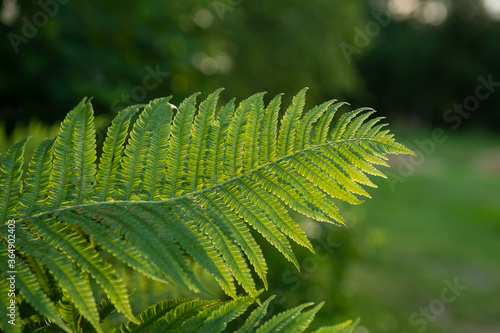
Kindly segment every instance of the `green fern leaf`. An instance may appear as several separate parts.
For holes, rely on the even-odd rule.
[[[299,151],[309,147],[310,145],[309,140],[311,136],[312,127],[315,122],[322,116],[335,100],[331,100],[319,105],[308,111],[300,121],[297,130],[297,134],[295,142],[294,151]]]
[[[12,313],[15,317],[20,312],[16,303],[14,305],[14,310],[12,311],[8,308],[12,306],[11,304],[11,297],[9,297],[10,283],[5,277],[0,280],[0,327],[2,330],[2,332],[9,333],[22,333],[22,327],[19,323],[19,318],[14,323],[17,325],[14,325],[8,322],[9,320],[16,319],[9,316]]]
[[[83,99],[80,104],[71,111],[61,125],[59,133],[55,141],[53,151],[53,166],[51,172],[49,193],[47,202],[50,207],[54,208],[70,203],[81,203],[85,199],[92,194],[95,168],[94,162],[95,158],[95,131],[93,127],[93,121],[92,108],[89,102]]]
[[[281,94],[274,97],[269,103],[263,115],[262,128],[261,134],[262,138],[261,144],[260,165],[265,164],[276,159],[276,143],[277,139],[278,119],[281,102],[282,95]]]
[[[114,270],[111,265],[103,262],[99,257],[99,255],[78,232],[69,230],[69,225],[51,221],[46,224],[44,220],[38,219],[33,221],[29,225],[37,234],[43,236],[44,240],[64,252],[84,270],[88,272],[102,287],[117,309],[129,318],[134,318],[131,310],[126,289],[122,280],[116,276]]]
[[[245,191],[244,186],[240,186],[241,182],[238,182],[233,185],[230,185],[225,188],[221,189],[220,196],[228,207],[232,210],[237,212],[239,216],[260,233],[286,257],[290,261],[298,267],[298,263],[293,253],[290,245],[284,234],[277,228],[275,224],[266,217],[261,209],[246,198],[248,191]]]
[[[167,154],[167,144],[170,131],[170,124],[172,117],[172,111],[171,104],[167,103],[170,98],[164,98],[152,101],[146,108],[145,113],[148,109],[152,109],[153,114],[151,115],[152,125],[147,131],[149,135],[150,142],[145,159],[149,163],[146,163],[142,188],[142,198],[145,200],[152,200],[160,197],[160,189],[165,181],[165,166]]]
[[[267,321],[256,330],[256,333],[260,333],[277,332],[286,331],[288,327],[294,324],[294,320],[299,317],[303,309],[313,304],[314,303],[306,303],[289,310],[287,310],[276,315]]]
[[[83,328],[84,324],[82,315],[77,309],[73,303],[66,297],[58,302],[59,310],[61,316],[66,323],[70,326],[71,332],[76,333],[84,333]]]
[[[337,102],[328,109],[326,113],[321,116],[316,127],[315,126],[314,135],[312,138],[311,143],[316,145],[326,141],[327,136],[330,129],[330,125],[333,118],[339,108],[344,105],[349,104],[345,102]]]
[[[16,287],[27,301],[41,314],[51,321],[55,322],[58,326],[63,328],[68,333],[69,329],[61,319],[54,305],[43,291],[35,275],[30,270],[27,264],[20,258],[16,258],[16,273],[14,274],[16,278],[15,283]],[[0,268],[3,272],[12,271],[8,267],[6,262],[0,260]],[[4,246],[0,252],[1,258],[6,258],[8,253],[6,248]],[[18,326],[21,326],[18,318]],[[6,291],[5,295],[9,294]],[[5,316],[4,318],[9,318]]]
[[[238,183],[238,185],[242,191],[247,194],[248,198],[252,201],[254,205],[261,208],[270,219],[276,223],[276,227],[284,234],[292,239],[298,244],[308,248],[311,252],[315,252],[310,242],[304,232],[300,227],[298,223],[292,220],[275,196],[273,196],[268,192],[264,190],[260,184],[250,179],[245,179]],[[293,263],[293,253],[290,256]]]
[[[275,185],[273,189],[277,195],[285,201],[287,193],[293,198],[289,206],[305,215],[321,221],[329,222],[338,221],[343,224],[344,221],[333,202],[333,197],[318,186],[330,188],[335,184],[325,184],[323,180],[319,177],[314,177],[314,173],[306,168],[302,167],[301,170],[295,169],[290,165],[285,163],[278,163],[270,166],[270,171],[277,177],[270,181]],[[302,175],[300,171],[304,172],[308,175],[312,175],[311,179]],[[285,195],[280,189],[281,185],[285,188],[286,193]],[[312,181],[320,182],[316,187]],[[335,192],[334,195],[340,195]]]
[[[212,186],[222,181],[224,174],[227,173],[224,169],[225,167],[224,163],[225,153],[225,140],[234,110],[234,98],[222,108],[217,115],[217,119],[212,124],[212,129],[207,145],[208,149],[207,164],[205,175],[205,180],[208,186]]]
[[[210,315],[206,318],[203,324],[196,332],[205,333],[218,332],[222,331],[227,327],[227,323],[231,321],[243,313],[254,300],[252,297],[249,296],[245,297],[241,297],[233,301],[228,302],[219,306],[215,311],[211,311]]]
[[[171,113],[171,108],[168,102],[170,98],[152,101],[139,116],[139,118],[134,125],[130,134],[130,139],[125,149],[120,170],[120,186],[116,197],[125,200],[131,199],[136,200],[140,198],[145,190],[151,193],[145,197],[151,199],[155,191],[158,192],[155,187],[147,188],[146,185],[152,186],[157,180],[157,172],[160,176],[159,170],[165,161],[159,161],[159,153],[161,148],[165,148],[164,141],[169,132]],[[164,153],[164,149],[160,152]]]
[[[253,266],[260,277],[265,281],[267,266],[260,248],[251,235],[249,230],[236,214],[217,197],[208,195],[203,202],[209,210],[213,209],[214,215],[211,215],[213,221],[225,221],[226,223],[220,227],[222,234],[227,235],[228,240],[236,242],[245,253],[249,261]],[[245,278],[247,287],[252,286],[247,291],[253,295],[255,294],[254,286],[248,273],[248,267],[244,262],[244,258],[237,254],[237,259],[234,263],[237,267],[240,276]],[[236,249],[228,243],[228,248],[232,251],[239,251]],[[226,262],[229,262],[233,259],[226,257]]]
[[[255,94],[240,103],[233,116],[229,126],[225,143],[225,160],[223,164],[226,166],[225,170],[226,172],[225,177],[220,180],[226,181],[235,177],[241,173],[243,168],[243,154],[245,126],[250,112],[253,99],[255,99]]]
[[[16,206],[18,197],[22,187],[22,169],[24,149],[27,139],[24,139],[14,144],[8,151],[6,155],[3,159],[0,168],[0,215],[2,223],[9,217],[14,217],[15,208]]]
[[[99,314],[100,321],[101,323],[112,313],[117,309],[115,307],[108,297],[101,300],[101,302],[97,305],[97,309]],[[87,320],[83,319],[81,324],[80,325],[81,328],[83,332],[91,332],[93,333],[97,331],[94,328]],[[138,322],[136,318],[131,319],[135,322]],[[133,293],[128,293],[131,294]]]
[[[122,159],[125,140],[128,134],[128,130],[131,118],[139,111],[140,106],[131,106],[119,112],[109,128],[103,146],[103,151],[99,163],[96,177],[95,198],[96,201],[106,201],[114,192],[119,183],[119,169]]]
[[[330,135],[330,140],[334,141],[343,138],[347,137],[348,136],[343,136],[344,132],[345,132],[348,125],[353,124],[355,123],[351,121],[355,118],[355,117],[361,113],[366,110],[371,110],[368,108],[360,108],[347,113],[343,114],[337,122]]]
[[[151,204],[141,202],[136,205],[131,205],[128,201],[117,202],[110,204],[90,205],[84,209],[80,205],[75,212],[81,213],[89,219],[98,219],[100,222],[109,227],[119,227],[118,232],[145,255],[157,266],[170,282],[176,282],[181,284],[187,288],[197,291],[204,290],[201,285],[195,278],[177,243],[173,242],[171,238],[173,235],[165,231],[158,233],[159,229],[154,220],[154,216],[149,213],[147,209]],[[66,220],[67,223],[74,223],[70,220]]]
[[[275,297],[275,295],[273,295],[267,299],[264,303],[252,312],[245,322],[243,326],[238,329],[235,333],[246,333],[253,332],[256,327],[258,327],[259,323],[263,317],[267,314],[267,310],[270,303]]]
[[[160,273],[156,265],[147,260],[137,247],[132,246],[126,242],[118,235],[114,233],[106,226],[100,223],[88,223],[88,219],[79,214],[69,211],[65,211],[58,214],[58,217],[63,221],[70,221],[70,223],[79,226],[87,234],[92,236],[95,242],[101,244],[105,249],[131,267],[148,277],[161,282],[167,283],[168,281],[166,277]]]
[[[309,326],[313,320],[316,314],[324,304],[323,302],[314,307],[314,308],[308,311],[302,313],[295,318],[281,329],[281,331],[285,331],[291,333],[300,333],[305,331]]]
[[[168,332],[177,331],[182,332],[185,328],[184,323],[192,318],[196,316],[201,312],[208,306],[213,305],[219,301],[213,300],[200,301],[198,300],[193,300],[180,304],[166,314],[161,320],[156,322],[151,331],[151,333],[156,332]]]
[[[227,331],[228,324],[237,320],[243,324],[234,332],[238,333],[253,332],[276,332],[299,333],[304,332],[309,326],[318,310],[322,307],[322,303],[307,311],[302,311],[313,303],[304,304],[290,310],[276,314],[272,318],[261,324],[258,323],[268,314],[268,308],[274,296],[269,297],[262,305],[258,305],[248,316],[247,309],[255,302],[255,298],[248,296],[240,296],[231,301],[221,302],[214,300],[201,301],[197,299],[173,299],[160,302],[148,308],[136,317],[139,324],[129,322],[120,326],[114,333],[151,332],[149,333],[171,332],[184,333],[182,332],[215,333]],[[320,329],[316,332],[351,332],[360,320],[351,325],[350,321],[345,323]]]
[[[359,323],[360,319],[357,319],[354,323],[350,320],[343,323],[332,326],[327,327],[323,327],[313,332],[316,333],[353,333],[355,329]]]
[[[166,182],[164,192],[165,197],[173,197],[182,194],[184,190],[183,185],[185,181],[186,175],[183,175],[182,173],[187,163],[187,156],[190,139],[191,127],[196,109],[196,98],[198,93],[192,95],[181,103],[173,120],[170,138],[168,144],[169,149],[168,151],[166,165],[168,172],[166,172]]]
[[[226,216],[234,213],[230,210],[223,211],[224,205],[219,198],[212,196],[199,195],[199,204],[195,203],[191,203],[190,208],[195,209],[200,217],[210,211],[212,215],[207,218],[202,219],[200,222],[206,233],[212,240],[214,245],[218,250],[232,273],[246,291],[253,294],[256,293],[255,285],[249,268],[235,240],[239,232],[245,232],[245,229],[235,231],[235,228],[230,224],[231,219]],[[224,221],[227,223],[218,223],[215,221]]]
[[[181,298],[177,299],[167,300],[153,305],[137,316],[135,322],[129,322],[122,325],[114,331],[117,332],[125,333],[140,332],[144,332],[146,331],[151,332],[161,327],[161,331],[166,331],[170,325],[176,321],[189,319],[185,317],[187,311],[192,315],[192,308],[196,309],[203,308],[210,304],[214,304],[214,301],[194,301],[194,299],[185,299]],[[183,305],[189,304],[191,305],[195,303],[196,307],[183,307]],[[179,311],[181,309],[184,311]]]
[[[97,306],[100,319],[101,323],[102,322],[112,313],[117,309],[115,307],[109,298],[104,298]],[[133,291],[129,293],[129,295],[133,293]]]
[[[28,255],[32,256],[46,266],[48,270],[52,273],[65,293],[71,296],[71,300],[75,306],[79,309],[80,313],[95,327],[98,332],[102,332],[99,327],[99,323],[97,309],[90,285],[74,267],[74,263],[70,260],[62,253],[40,240],[32,239],[26,230],[18,226],[16,229],[17,236],[16,237],[18,246]]]
[[[52,148],[55,140],[47,139],[43,141],[36,147],[29,165],[25,181],[25,188],[20,203],[20,208],[19,210],[21,214],[28,216],[33,212],[38,212],[42,208],[36,206],[43,206],[43,202],[47,195],[42,190],[47,188],[50,176],[51,168]]]
[[[87,102],[84,112],[80,112],[78,119],[75,123],[74,132],[74,160],[72,161],[77,171],[71,176],[73,186],[69,189],[74,192],[69,193],[72,197],[69,198],[71,202],[79,204],[85,201],[93,195],[96,169],[96,144],[93,111],[90,102]]]
[[[264,104],[262,100],[264,93],[253,95],[249,102],[249,110],[247,122],[245,126],[245,137],[244,141],[247,148],[244,152],[243,161],[243,167],[242,172],[253,169],[259,164],[259,153],[262,143],[261,132],[261,126],[265,113]]]
[[[233,99],[217,112],[219,89],[197,105],[195,93],[180,104],[175,114],[169,98],[156,99],[141,110],[142,106],[129,107],[117,115],[108,131],[97,168],[92,105],[85,99],[67,115],[56,138],[40,143],[32,157],[22,190],[22,156],[24,141],[16,144],[3,159],[0,174],[0,207],[4,220],[14,215],[19,223],[18,251],[31,265],[20,273],[27,286],[36,276],[43,292],[49,293],[51,281],[57,281],[55,288],[72,302],[67,312],[80,315],[99,332],[99,314],[88,281],[77,277],[85,272],[101,286],[114,307],[134,322],[123,283],[98,251],[106,251],[145,276],[167,283],[173,283],[198,292],[208,292],[196,277],[187,256],[212,275],[226,293],[236,299],[239,285],[252,297],[259,295],[253,273],[260,278],[267,289],[267,263],[253,232],[257,232],[290,261],[298,265],[289,240],[312,250],[312,246],[297,222],[290,217],[285,206],[319,221],[344,224],[337,205],[338,199],[353,204],[362,203],[361,197],[370,197],[364,186],[374,187],[368,175],[384,176],[374,165],[387,166],[387,154],[412,154],[409,150],[395,141],[392,135],[379,124],[380,118],[368,119],[374,111],[364,108],[344,114],[332,125],[333,116],[344,103],[329,101],[304,112],[306,88],[293,98],[282,119],[278,122],[281,95],[275,96],[266,106],[261,92],[241,102],[235,110]],[[308,325],[307,316],[312,316],[313,310],[302,316],[301,308],[275,319],[264,327],[293,327],[297,332]],[[52,304],[42,300],[34,306],[39,313],[56,322]],[[25,296],[26,301],[33,304],[35,296]],[[132,117],[140,111],[130,131]],[[39,278],[45,272],[47,278]]]
[[[188,149],[188,153],[186,181],[186,186],[185,190],[188,192],[192,192],[204,186],[205,183],[203,169],[205,163],[213,164],[213,162],[207,159],[208,152],[213,144],[209,139],[212,128],[215,115],[215,111],[219,95],[222,89],[220,89],[209,95],[207,99],[203,101],[200,105],[198,114],[194,117],[194,121],[191,128],[190,143]],[[210,157],[214,158],[217,156],[213,153]]]
[[[278,136],[277,157],[280,158],[290,155],[293,151],[297,129],[296,125],[299,121],[305,104],[305,95],[308,88],[304,88],[294,97],[291,104],[287,110],[281,122],[281,125]]]
[[[219,283],[225,292],[232,296],[236,297],[236,292],[234,284],[234,280],[230,270],[219,253],[224,253],[224,243],[220,243],[222,236],[218,230],[210,221],[203,217],[199,220],[199,215],[193,204],[188,201],[183,201],[173,207],[174,210],[181,221],[184,221],[188,229],[183,230],[182,223],[179,223],[179,238],[185,238],[191,241],[184,247],[189,254],[203,267],[213,274],[215,278]],[[208,234],[209,239],[205,238]]]

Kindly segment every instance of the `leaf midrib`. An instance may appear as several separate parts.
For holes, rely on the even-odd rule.
[[[379,144],[388,145],[387,143],[381,142],[372,138],[355,138],[351,139],[345,139],[333,142],[327,142],[323,144],[311,146],[305,149],[293,153],[277,159],[274,161],[263,164],[258,167],[238,176],[234,177],[229,180],[215,184],[209,187],[181,195],[162,200],[143,201],[137,200],[124,200],[106,201],[92,202],[72,205],[50,210],[37,214],[26,217],[27,218],[37,218],[49,214],[55,214],[55,213],[73,209],[77,207],[82,208],[96,206],[106,204],[125,204],[129,203],[134,204],[163,204],[190,197],[217,189],[218,187],[222,187],[237,181],[242,178],[267,167],[269,165],[275,164],[300,154],[302,154],[307,151],[317,150],[328,145],[334,145],[351,142],[375,142]]]

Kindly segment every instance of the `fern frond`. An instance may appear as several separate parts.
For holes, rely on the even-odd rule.
[[[58,217],[61,221],[70,221],[70,223],[81,227],[84,232],[89,235],[92,235],[94,242],[102,245],[105,249],[131,267],[148,277],[161,282],[167,283],[168,281],[164,275],[160,273],[156,265],[150,262],[138,248],[131,245],[123,240],[122,237],[111,231],[108,226],[101,223],[88,223],[88,219],[81,215],[71,211],[64,211],[59,214]]]
[[[343,323],[332,326],[327,327],[323,327],[313,332],[314,333],[353,333],[359,323],[360,319],[357,319],[354,323],[350,320]]]
[[[247,226],[239,219],[238,215],[227,206],[218,198],[214,196],[208,196],[204,202],[208,205],[209,209],[213,207],[214,214],[212,219],[215,221],[225,221],[225,223],[221,230],[224,234],[229,235],[228,239],[235,241],[241,247],[249,261],[263,281],[266,281],[267,266],[264,259],[261,249],[251,235]],[[243,258],[237,261],[241,264],[240,269],[243,275],[242,276],[248,277],[246,265]],[[256,293],[252,286],[248,291],[252,295]],[[253,282],[248,282],[248,284],[253,286]]]
[[[182,187],[185,182],[186,175],[182,176],[187,162],[187,156],[190,139],[191,130],[191,126],[193,122],[193,118],[196,111],[196,98],[200,93],[196,93],[187,98],[179,105],[177,113],[173,119],[171,133],[168,143],[169,150],[167,154],[166,169],[167,167],[166,178],[166,182],[163,194],[167,197],[174,197],[183,193],[184,189]]]
[[[117,309],[115,307],[109,298],[104,298],[97,306],[100,319],[101,323],[105,319],[113,312]],[[129,294],[129,295],[133,293],[133,289]]]
[[[256,333],[263,333],[274,332],[287,331],[287,328],[291,326],[296,318],[300,315],[303,309],[312,305],[314,303],[306,303],[296,307],[292,309],[287,310],[276,315],[259,327],[256,331]]]
[[[13,304],[14,309],[11,313],[11,311],[8,307],[12,307],[11,302],[12,297],[9,297],[10,283],[5,277],[0,282],[0,316],[0,327],[2,330],[2,332],[9,333],[22,333],[22,327],[18,321],[14,322],[17,325],[11,325],[8,321],[17,318],[15,317],[19,312],[17,302]],[[13,317],[8,316],[12,313],[15,316]]]
[[[145,106],[133,106],[120,112],[108,130],[97,167],[93,111],[90,102],[84,99],[67,115],[56,138],[41,142],[32,157],[22,189],[22,158],[24,141],[15,144],[3,159],[0,169],[0,210],[3,220],[15,218],[19,227],[17,250],[25,261],[20,272],[24,284],[21,294],[39,313],[63,327],[54,314],[55,300],[34,300],[51,290],[43,279],[34,285],[33,278],[46,271],[50,281],[56,280],[55,288],[72,302],[67,313],[77,312],[99,332],[99,317],[88,279],[79,277],[86,274],[100,285],[114,307],[134,322],[124,285],[100,251],[106,251],[145,276],[167,283],[173,283],[195,291],[209,293],[198,279],[187,256],[212,275],[226,293],[236,300],[239,286],[253,299],[259,294],[253,273],[261,279],[265,287],[268,268],[263,252],[254,235],[258,233],[298,267],[290,240],[313,251],[313,247],[298,223],[291,218],[285,206],[316,220],[340,224],[345,223],[337,206],[338,199],[354,205],[361,203],[361,197],[370,197],[364,186],[375,187],[368,175],[384,176],[374,165],[387,165],[387,154],[412,154],[407,148],[396,142],[391,134],[379,122],[381,118],[370,118],[374,110],[363,108],[342,115],[336,123],[331,120],[344,103],[331,100],[305,111],[305,88],[293,98],[279,122],[281,95],[275,97],[266,105],[261,92],[241,101],[235,111],[233,99],[218,111],[217,104],[221,90],[212,93],[197,106],[195,93],[184,100],[177,109],[169,103],[170,97],[155,100]],[[264,327],[287,327],[298,332],[307,325],[316,308],[301,316],[303,307],[273,320]],[[206,325],[207,312],[196,328],[218,328],[223,326],[218,320]],[[229,320],[240,313],[233,305],[221,308]],[[40,291],[35,293],[33,287],[40,285]],[[195,309],[194,303],[185,308]]]
[[[198,315],[198,317],[204,317],[206,312],[210,314],[204,321],[203,324],[197,331],[202,332],[219,332],[223,331],[226,327],[228,323],[243,313],[254,300],[252,297],[248,296],[246,297],[240,297],[232,301],[220,304],[217,308],[214,306],[206,310]],[[189,328],[189,322],[186,323],[186,328]]]
[[[296,124],[298,123],[302,113],[305,102],[305,95],[308,88],[304,88],[294,97],[291,104],[285,113],[281,122],[281,125],[278,136],[277,153],[277,157],[281,158],[291,154],[293,151],[295,140],[297,128]]]
[[[71,301],[78,309],[81,314],[95,327],[98,333],[102,332],[99,326],[99,319],[95,302],[90,285],[86,279],[82,279],[81,273],[76,270],[73,263],[67,256],[48,244],[38,239],[32,239],[25,229],[19,227],[16,229],[17,237],[17,243],[24,253],[35,258],[43,264],[53,275],[64,292],[71,297]],[[18,272],[19,276],[23,272]]]
[[[83,329],[84,323],[83,318],[81,314],[75,306],[73,302],[72,302],[66,297],[58,302],[59,310],[61,316],[66,323],[70,326],[71,332],[76,333],[84,333]]]
[[[238,215],[256,230],[283,254],[288,260],[292,262],[298,267],[298,263],[292,251],[290,244],[285,236],[268,217],[264,216],[264,211],[258,206],[254,204],[249,200],[247,198],[249,192],[239,182],[234,183],[220,190],[220,196],[228,207],[232,210],[238,213]]]
[[[161,326],[161,331],[166,331],[167,328],[174,326],[176,322],[188,320],[193,314],[193,310],[203,309],[209,305],[214,303],[214,301],[198,301],[194,299],[186,299],[180,298],[178,299],[167,300],[153,305],[137,316],[136,321],[139,323],[131,322],[123,324],[114,331],[117,332],[127,333],[138,332],[151,332]],[[186,316],[187,312],[190,315]]]
[[[188,154],[186,180],[186,186],[185,190],[188,192],[192,192],[204,186],[205,180],[204,173],[202,172],[204,163],[213,164],[211,160],[207,159],[207,155],[213,144],[214,143],[209,140],[212,129],[217,102],[222,89],[220,89],[209,95],[207,99],[200,104],[198,113],[194,119],[191,129],[190,142],[188,150]],[[210,158],[216,158],[216,154],[211,154]]]
[[[114,270],[109,263],[103,262],[99,257],[99,255],[83,237],[77,232],[69,230],[70,225],[56,222],[37,219],[28,225],[47,242],[61,250],[84,270],[88,272],[101,286],[113,303],[117,309],[129,318],[134,318],[128,300],[128,296],[122,280],[116,276]]]
[[[243,167],[243,154],[245,126],[250,112],[253,99],[255,99],[255,94],[240,103],[233,116],[229,126],[225,144],[225,160],[223,164],[226,166],[225,170],[226,172],[225,177],[221,180],[226,181],[242,173]]]
[[[243,159],[243,168],[242,172],[246,172],[246,170],[253,170],[259,163],[259,152],[262,144],[261,131],[261,126],[265,113],[264,104],[262,100],[264,93],[253,95],[250,101],[247,123],[245,126],[245,139],[244,139],[246,150],[245,148]]]
[[[103,146],[96,177],[97,182],[95,189],[95,200],[100,201],[106,201],[115,190],[119,183],[119,169],[123,155],[124,145],[128,132],[130,120],[139,110],[141,106],[131,106],[119,112],[112,122],[112,124],[109,128]]]
[[[217,300],[210,300],[200,301],[196,299],[192,300],[179,305],[172,310],[166,313],[164,317],[164,323],[162,319],[162,321],[156,322],[153,331],[163,332],[167,331],[174,332],[178,331],[181,332],[184,328],[184,323],[190,319],[196,316],[207,307],[218,302]]]
[[[261,207],[270,220],[275,222],[278,229],[284,234],[292,239],[298,244],[308,248],[311,252],[315,252],[310,242],[304,232],[300,227],[298,223],[292,220],[284,208],[279,202],[275,196],[264,190],[260,184],[250,179],[243,179],[237,184],[241,189],[253,203],[256,207]],[[293,253],[289,255],[293,263]]]
[[[54,139],[47,139],[43,141],[36,147],[29,165],[25,181],[25,186],[20,203],[19,211],[23,215],[29,216],[33,212],[37,212],[42,208],[37,206],[41,206],[47,194],[42,191],[48,187],[48,185],[52,164],[52,148],[54,143]]]
[[[336,100],[331,100],[319,105],[308,111],[300,121],[297,130],[297,134],[295,142],[294,151],[299,151],[309,147],[312,128],[313,124],[320,118],[335,101]]]
[[[8,217],[13,217],[17,203],[17,200],[22,187],[22,167],[24,156],[24,147],[27,141],[27,138],[16,143],[9,149],[0,166],[0,215],[2,223],[6,221]]]
[[[84,211],[81,206],[75,211],[82,214],[88,219],[97,219],[102,223],[110,227],[110,232],[115,228],[119,228],[115,232],[119,233],[144,254],[150,261],[156,265],[167,279],[171,282],[175,282],[179,283],[185,287],[197,291],[204,289],[195,278],[177,243],[172,242],[171,235],[165,231],[159,232],[159,228],[148,212],[147,207],[139,206],[133,206],[126,202],[116,202],[110,206],[104,204],[88,206]],[[73,223],[70,219],[65,222]]]
[[[89,100],[84,108],[84,112],[80,113],[74,128],[74,156],[73,164],[76,171],[72,176],[72,185],[70,195],[69,200],[73,203],[79,204],[85,201],[94,194],[94,188],[96,168],[96,143],[93,111]]]
[[[30,270],[27,264],[20,258],[15,258],[16,266],[16,273],[14,274],[16,278],[15,283],[16,287],[30,305],[38,311],[41,315],[45,316],[48,320],[52,321],[67,332],[70,332],[65,323],[61,319],[54,305],[42,289],[42,288],[35,275]],[[0,268],[3,272],[12,271],[8,267],[6,262],[2,260],[0,263]],[[0,251],[0,256],[3,258],[7,258],[7,248],[3,247]],[[6,315],[1,318],[8,318]],[[5,296],[9,293],[5,292]]]
[[[268,307],[270,303],[276,296],[277,295],[272,295],[272,296],[262,303],[262,305],[257,308],[258,309],[253,310],[243,325],[235,332],[238,333],[246,333],[253,332],[263,318],[266,316]]]
[[[93,128],[93,119],[91,103],[83,99],[68,115],[61,125],[61,127],[54,143],[53,152],[53,166],[51,172],[48,198],[47,203],[49,207],[54,208],[70,203],[81,202],[89,195],[93,188],[93,180],[95,167],[93,163],[95,159],[95,132]],[[84,171],[91,172],[88,174]]]
[[[142,179],[142,198],[145,200],[152,200],[160,197],[160,189],[165,181],[165,166],[167,154],[167,144],[170,131],[170,124],[172,117],[172,111],[171,104],[167,103],[170,98],[165,98],[152,101],[146,108],[145,113],[147,109],[153,109],[151,117],[152,125],[147,131],[150,141],[145,158],[147,162],[144,169],[144,179]]]
[[[195,299],[174,299],[164,301],[150,307],[136,317],[139,324],[129,322],[121,326],[115,333],[149,332],[153,333],[160,332],[179,332],[214,333],[224,332],[229,324],[238,319],[240,326],[235,332],[240,333],[250,332],[267,333],[276,332],[303,333],[308,327],[323,304],[318,304],[311,310],[303,311],[313,303],[304,304],[292,309],[276,314],[264,323],[260,323],[268,313],[268,308],[271,301],[275,296],[271,296],[248,315],[246,310],[257,300],[249,296],[241,297],[226,302],[208,301],[202,301]],[[351,326],[350,321],[346,323],[321,329],[317,332],[353,332],[342,330],[356,327],[357,322]]]
[[[236,296],[236,292],[234,284],[234,280],[231,272],[220,253],[224,253],[219,246],[219,239],[220,234],[208,219],[203,218],[199,219],[199,215],[193,203],[187,201],[183,201],[173,207],[175,212],[181,221],[185,221],[186,229],[183,226],[183,222],[179,223],[179,234],[178,239],[191,240],[184,247],[187,252],[204,268],[211,272],[226,293],[232,296]],[[177,231],[175,227],[171,229]],[[221,245],[223,250],[225,245]]]
[[[282,331],[293,333],[298,333],[302,332],[309,327],[314,318],[316,314],[320,309],[323,306],[324,302],[322,302],[311,309],[299,315],[286,325]]]
[[[157,155],[162,147],[161,153],[164,154],[165,145],[164,141],[169,132],[171,116],[171,108],[168,102],[170,97],[159,100],[152,101],[140,114],[130,133],[130,138],[125,149],[120,170],[120,185],[116,197],[125,200],[131,199],[136,200],[143,195],[143,191],[147,191],[152,192],[145,197],[150,199],[157,188],[147,188],[146,185],[153,185],[157,178],[156,174],[160,174],[159,172],[165,161],[158,158],[163,155]]]
[[[101,300],[101,302],[97,305],[97,309],[99,314],[100,321],[101,323],[112,313],[117,309],[115,307],[108,297]],[[87,320],[83,319],[83,320],[80,326],[83,332],[88,333],[86,332],[91,332],[93,333],[97,331],[94,328]],[[130,319],[137,323],[137,319],[134,318]],[[131,293],[128,294],[132,294],[132,291]]]
[[[330,129],[330,125],[332,121],[334,116],[339,108],[344,105],[349,104],[345,102],[337,102],[328,109],[326,113],[321,116],[315,128],[313,138],[312,136],[311,143],[314,144],[319,144],[326,141],[328,133]]]
[[[251,276],[250,270],[241,251],[237,244],[236,240],[240,231],[230,224],[231,219],[226,216],[224,212],[229,215],[235,213],[229,210],[224,210],[224,205],[219,198],[212,196],[199,195],[200,204],[192,203],[190,206],[191,210],[197,211],[200,217],[210,211],[212,215],[199,221],[202,227],[205,231],[225,261],[228,267],[236,279],[247,292],[254,294],[256,291],[254,282]],[[227,223],[220,223],[221,221]]]
[[[264,113],[262,124],[262,129],[261,134],[262,138],[261,142],[260,165],[265,164],[276,159],[276,147],[278,124],[278,119],[281,102],[282,94],[279,94],[272,99],[267,106]]]
[[[234,98],[229,102],[218,112],[216,120],[212,123],[212,131],[206,146],[209,148],[207,160],[208,161],[205,174],[205,181],[207,182],[207,186],[212,186],[220,182],[223,176],[227,172],[223,171],[225,167],[224,163],[225,153],[225,140],[234,110]]]

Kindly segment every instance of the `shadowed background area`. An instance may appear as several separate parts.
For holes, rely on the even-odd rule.
[[[353,107],[369,105],[385,116],[400,140],[419,156],[390,159],[391,168],[383,170],[389,178],[375,180],[379,188],[369,190],[372,197],[359,207],[341,206],[349,228],[340,228],[305,220],[302,224],[316,247],[316,255],[296,249],[302,269],[299,273],[271,248],[265,248],[270,269],[269,293],[278,293],[274,306],[282,310],[306,301],[327,302],[318,315],[317,326],[360,316],[362,326],[355,332],[500,332],[500,262],[500,204],[500,0],[461,0],[283,1],[216,0],[212,1],[122,1],[118,3],[92,1],[44,0],[38,1],[2,0],[0,11],[0,153],[4,153],[10,144],[27,135],[32,135],[27,154],[41,138],[55,135],[60,120],[85,96],[91,97],[97,117],[98,143],[103,141],[103,131],[117,112],[128,105],[145,103],[154,98],[172,95],[175,105],[195,91],[204,95],[224,86],[223,99],[241,99],[260,91],[268,91],[268,99],[278,93],[285,93],[285,105],[303,86],[309,86],[307,108],[331,98],[349,101]],[[178,295],[178,291],[130,275],[130,286],[144,290],[133,295],[137,312],[160,297]],[[450,303],[441,298],[445,289],[458,280],[458,293]]]

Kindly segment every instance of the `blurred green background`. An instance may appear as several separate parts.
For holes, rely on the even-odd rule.
[[[28,153],[41,138],[55,135],[60,120],[85,96],[91,96],[97,117],[98,143],[103,141],[103,131],[117,111],[131,104],[144,103],[156,97],[172,95],[174,104],[198,90],[205,95],[221,86],[226,88],[223,99],[244,98],[258,91],[268,91],[267,99],[283,91],[286,103],[301,88],[308,85],[308,107],[332,98],[349,101],[353,107],[370,105],[387,118],[400,141],[418,153],[418,158],[391,157],[388,178],[375,180],[380,187],[369,191],[373,197],[360,206],[341,206],[349,227],[341,228],[300,219],[316,248],[316,256],[296,248],[302,269],[299,273],[273,249],[264,247],[270,269],[269,293],[279,294],[274,303],[276,311],[307,301],[326,301],[316,324],[327,324],[359,316],[363,319],[356,333],[377,332],[500,332],[500,76],[500,0],[372,0],[250,1],[246,0],[182,1],[92,1],[44,0],[38,1],[2,0],[0,14],[0,153],[4,153],[12,142],[32,134]],[[177,296],[183,292],[138,278],[123,268],[136,292],[132,295],[136,312],[164,296]],[[456,281],[461,289],[451,303],[442,301],[448,284]]]

